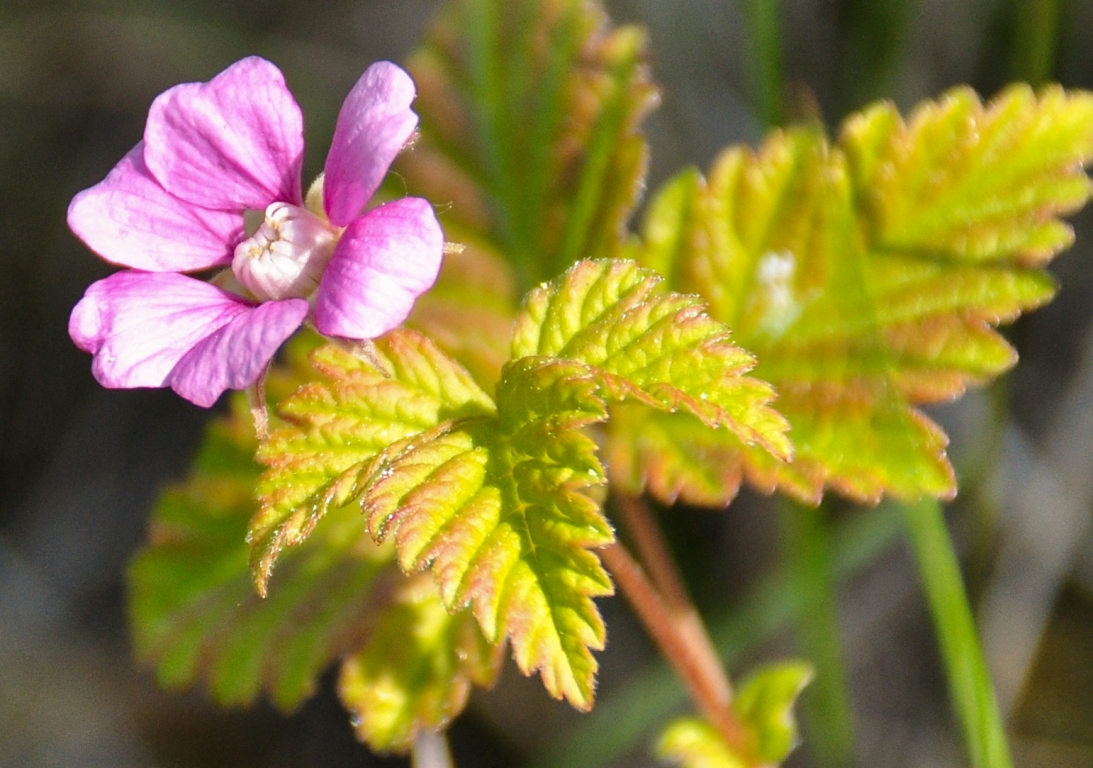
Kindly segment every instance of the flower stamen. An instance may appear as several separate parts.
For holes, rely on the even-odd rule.
[[[294,298],[306,298],[314,292],[334,251],[338,236],[322,218],[304,208],[281,202],[275,202],[266,209],[264,220],[253,235],[236,246],[232,266],[233,271],[241,284],[261,301]]]

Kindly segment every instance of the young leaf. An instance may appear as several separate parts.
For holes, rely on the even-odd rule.
[[[506,0],[450,0],[408,66],[419,88],[415,109],[421,114],[421,136],[413,151],[402,156],[397,169],[410,191],[438,202],[451,202],[443,217],[449,239],[462,241],[471,235],[483,237],[513,264],[526,286],[552,276],[580,258],[612,254],[639,195],[648,148],[636,127],[658,99],[645,65],[645,35],[636,27],[612,28],[599,0],[534,0],[514,4]]]
[[[359,355],[331,344],[312,353],[313,366],[325,379],[306,384],[282,405],[278,413],[290,426],[274,431],[260,449],[257,458],[269,468],[257,485],[261,508],[251,522],[247,534],[251,547],[251,565],[259,593],[264,595],[272,567],[284,548],[302,542],[328,510],[348,504],[355,496],[354,477],[382,449],[405,436],[416,434],[446,419],[492,413],[493,403],[466,371],[443,355],[435,346],[416,333],[391,334],[376,342],[371,355]]]
[[[709,301],[711,315],[732,327],[739,342],[758,356],[757,375],[775,384],[797,448],[793,463],[777,465],[764,453],[723,443],[715,448],[693,445],[692,428],[681,421],[662,452],[636,440],[643,432],[641,412],[635,423],[615,428],[610,454],[626,472],[619,480],[634,485],[637,465],[664,487],[698,498],[706,492],[694,480],[710,473],[681,472],[679,456],[708,452],[720,464],[735,451],[732,473],[744,473],[763,488],[778,487],[803,500],[816,502],[826,486],[856,500],[874,502],[887,492],[902,498],[952,496],[956,482],[944,451],[947,438],[915,405],[956,397],[966,386],[987,382],[1014,364],[1015,353],[993,328],[1050,299],[1054,284],[1039,266],[1071,241],[1070,229],[1055,217],[1081,207],[1091,187],[1082,167],[1093,155],[1093,95],[1049,89],[1036,98],[1027,88],[1013,88],[985,107],[969,91],[957,91],[919,109],[906,125],[889,105],[876,106],[848,120],[834,148],[813,128],[774,133],[757,153],[733,147],[716,160],[707,181],[693,171],[684,171],[649,205],[641,240],[629,244],[627,254],[666,273],[673,289],[698,292]]]
[[[683,768],[749,768],[746,761],[732,751],[720,736],[714,727],[705,721],[694,717],[677,718],[666,728],[657,745],[657,755],[665,761]]]
[[[809,664],[801,662],[783,662],[758,670],[742,683],[733,706],[752,735],[756,753],[765,763],[778,764],[785,760],[798,743],[798,729],[793,707],[799,695],[813,677],[813,670]]]
[[[731,750],[714,727],[705,721],[691,717],[678,718],[668,726],[658,744],[657,751],[661,757],[684,768],[749,768],[758,759],[762,765],[781,765],[798,743],[798,731],[793,709],[796,699],[812,677],[811,666],[800,662],[784,662],[762,669],[746,679],[732,705],[749,734],[753,754],[749,760]]]
[[[444,607],[428,574],[402,579],[363,648],[348,657],[341,667],[338,686],[342,701],[352,713],[358,737],[377,751],[406,751],[421,728],[444,728],[465,706],[472,685],[489,686],[499,672],[503,646],[493,646],[485,640],[473,616],[464,611],[451,616]]]
[[[333,513],[316,535],[288,557],[268,600],[256,596],[247,563],[246,526],[256,507],[252,494],[260,470],[252,458],[256,442],[240,397],[232,418],[213,421],[193,474],[185,484],[165,492],[153,513],[148,543],[134,559],[129,572],[131,617],[137,656],[155,664],[161,685],[184,688],[203,678],[217,701],[226,704],[248,704],[264,691],[285,711],[293,708],[313,692],[319,675],[332,661],[355,646],[375,606],[370,598],[377,577],[391,562],[393,553],[369,542],[359,513],[351,509]]]

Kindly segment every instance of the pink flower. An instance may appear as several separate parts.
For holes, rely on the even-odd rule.
[[[171,386],[180,396],[207,408],[226,390],[253,385],[280,346],[310,315],[320,333],[354,339],[372,339],[402,324],[416,300],[436,279],[443,253],[443,236],[430,203],[420,198],[403,198],[363,212],[392,162],[417,127],[417,115],[409,108],[415,94],[410,76],[390,62],[373,63],[356,83],[341,109],[324,171],[305,199],[301,189],[304,122],[280,71],[267,60],[253,56],[239,61],[208,82],[180,84],[160,95],[151,106],[143,139],[99,184],[76,195],[68,209],[68,223],[73,232],[105,260],[130,268],[93,284],[72,312],[68,332],[78,347],[93,354],[93,374],[103,386],[115,388]],[[182,274],[229,266],[208,282]],[[245,232],[244,213],[264,220],[253,233]]]

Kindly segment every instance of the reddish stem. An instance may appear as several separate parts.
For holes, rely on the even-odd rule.
[[[692,699],[708,721],[716,728],[729,746],[750,765],[755,765],[750,735],[737,718],[731,706],[732,698],[731,686],[700,618],[682,590],[682,584],[673,571],[671,577],[681,589],[673,599],[681,595],[686,604],[682,609],[670,606],[626,548],[616,542],[599,551],[604,563],[624,595],[665,657],[683,680]]]

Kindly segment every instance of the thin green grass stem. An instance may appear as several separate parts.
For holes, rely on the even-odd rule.
[[[964,735],[970,762],[973,768],[1013,768],[1006,736],[993,688],[987,670],[956,555],[940,504],[930,499],[905,506],[903,510],[904,527],[916,562],[932,616],[949,684],[951,698]]]
[[[1013,41],[1012,72],[1014,79],[1026,81],[1035,86],[1039,86],[1053,79],[1060,18],[1060,0],[1024,0],[1016,4],[1015,32]]]
[[[752,74],[754,95],[758,115],[767,129],[780,125],[783,119],[783,104],[784,80],[779,18],[779,0],[745,0],[744,9],[750,25],[752,45]]]

